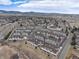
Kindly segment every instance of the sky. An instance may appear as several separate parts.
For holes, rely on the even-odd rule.
[[[36,12],[49,13],[59,13],[72,14],[79,14],[79,0],[0,0],[0,10],[14,11],[28,12]]]

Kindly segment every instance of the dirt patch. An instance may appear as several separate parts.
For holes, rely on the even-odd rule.
[[[17,53],[14,49],[7,46],[1,46],[0,49],[0,59],[10,59],[10,56]]]

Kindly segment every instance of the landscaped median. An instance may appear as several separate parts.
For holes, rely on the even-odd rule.
[[[12,29],[4,38],[4,40],[7,40],[12,32]]]

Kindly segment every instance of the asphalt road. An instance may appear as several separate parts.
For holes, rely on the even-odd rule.
[[[65,59],[65,58],[70,47],[71,39],[72,35],[70,33],[63,45],[64,49],[63,47],[62,53],[61,51],[59,58],[58,56],[58,59]]]
[[[13,23],[10,23],[5,25],[1,27],[0,28],[0,41],[2,37],[2,40],[14,27],[15,26],[17,25],[17,22]]]

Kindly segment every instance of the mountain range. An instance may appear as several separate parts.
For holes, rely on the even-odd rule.
[[[14,14],[27,15],[36,15],[41,16],[39,15],[43,16],[41,15],[50,16],[54,16],[52,15],[56,16],[54,15],[65,16],[72,16],[70,15],[74,16],[72,15],[77,16],[79,16],[79,14],[68,14],[56,13],[47,13],[35,12],[24,12],[16,11],[12,11],[0,10],[0,14]]]

